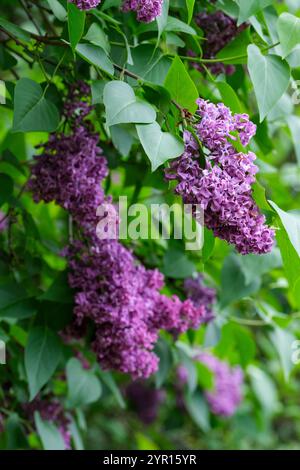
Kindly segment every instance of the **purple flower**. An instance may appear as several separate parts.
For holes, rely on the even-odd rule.
[[[212,306],[216,301],[216,293],[215,289],[207,287],[203,283],[203,276],[198,274],[197,278],[189,278],[185,280],[184,285],[184,289],[188,298],[192,301],[195,306],[203,306],[205,309],[205,322],[209,322],[214,319],[214,315],[212,311]]]
[[[221,11],[217,11],[213,13],[202,12],[195,17],[196,24],[203,30],[205,37],[203,44],[203,58],[208,59],[214,59],[219,51],[221,50],[235,38],[247,25],[245,23],[238,28],[236,21]],[[217,75],[223,73],[230,75],[234,73],[235,69],[234,65],[226,65],[221,62],[214,63],[208,63],[206,64],[213,74]],[[201,65],[201,64],[195,62],[192,66],[202,72],[205,71]],[[193,56],[197,55],[192,51],[188,51],[188,55]]]
[[[214,378],[214,390],[204,392],[212,412],[217,415],[225,417],[229,417],[233,415],[240,404],[242,400],[243,371],[238,367],[234,368],[230,368],[228,364],[220,360],[211,354],[207,353],[201,353],[195,358],[200,362],[201,362],[213,372]]]
[[[170,168],[166,170],[166,180],[177,180],[176,193],[182,197],[185,204],[199,204],[204,211],[204,220],[207,227],[213,230],[214,235],[234,245],[241,254],[263,254],[271,251],[274,241],[274,232],[265,223],[265,217],[260,212],[252,196],[252,188],[258,168],[254,163],[256,157],[251,151],[246,154],[236,151],[232,143],[238,136],[241,143],[247,145],[255,133],[256,128],[254,124],[249,121],[248,115],[244,114],[233,115],[229,109],[222,104],[215,105],[199,98],[197,102],[199,107],[197,115],[201,121],[195,125],[195,131],[202,144],[209,152],[204,169],[200,165],[198,144],[190,133],[185,132],[185,152],[181,157],[171,162]]]
[[[74,4],[81,10],[89,10],[94,8],[98,6],[101,2],[101,0],[68,0],[69,2]]]
[[[147,23],[151,22],[156,19],[156,17],[161,15],[162,9],[163,0],[124,0],[123,2],[122,9],[124,12],[133,11],[137,12],[137,17],[138,21]]]
[[[128,385],[126,389],[126,395],[136,412],[139,418],[145,425],[149,425],[154,422],[157,418],[160,405],[164,401],[165,395],[164,391],[153,388],[141,381],[137,381]]]
[[[97,215],[97,208],[107,206],[101,183],[107,175],[107,162],[98,146],[98,138],[93,132],[91,124],[85,119],[90,109],[88,100],[82,99],[89,91],[83,83],[71,87],[64,109],[64,114],[69,120],[71,135],[53,134],[33,166],[29,186],[33,192],[35,201],[55,202],[69,212],[76,224],[81,237],[64,250],[68,260],[70,272],[69,279],[70,286],[75,289],[74,323],[65,331],[65,336],[85,334],[88,322],[92,322],[95,330],[93,344],[93,348],[103,369],[114,369],[130,374],[135,378],[146,378],[157,370],[158,358],[153,351],[160,330],[164,329],[175,335],[185,332],[188,328],[197,328],[206,314],[203,306],[194,306],[190,300],[181,301],[176,295],[170,298],[159,294],[164,282],[163,275],[156,270],[152,271],[139,264],[130,251],[116,240],[98,239],[96,235]]]
[[[8,225],[8,219],[5,214],[1,211],[0,212],[0,233],[5,231],[7,229]]]

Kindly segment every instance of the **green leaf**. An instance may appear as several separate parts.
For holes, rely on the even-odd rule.
[[[34,419],[37,430],[43,445],[44,450],[65,450],[65,445],[64,440],[62,435],[58,429],[53,422],[47,421],[43,421],[38,411],[34,412]]]
[[[295,337],[291,333],[287,331],[277,327],[270,333],[270,337],[273,344],[279,356],[283,371],[285,380],[287,382],[289,378],[293,365],[291,351],[291,346],[295,340]]]
[[[73,358],[68,361],[66,368],[66,372],[68,385],[68,403],[70,407],[74,408],[92,403],[97,401],[101,395],[101,385],[99,380],[94,374],[91,370],[85,370],[79,360],[75,358]]]
[[[164,0],[163,2],[162,11],[161,15],[160,15],[156,18],[158,29],[158,42],[167,24],[168,19],[169,7],[169,0]]]
[[[152,123],[156,117],[156,112],[148,103],[141,101],[136,97],[133,89],[127,83],[120,81],[112,81],[107,84],[104,89],[103,99],[106,110],[106,117],[107,125],[110,126],[123,123]]]
[[[19,302],[28,298],[28,295],[25,289],[20,285],[15,282],[11,281],[1,285],[0,288],[0,309],[4,309],[13,305]]]
[[[48,3],[54,15],[58,20],[62,21],[66,21],[67,19],[67,12],[66,10],[58,0],[47,0]]]
[[[196,100],[197,100],[199,96],[198,91],[186,68],[179,57],[177,55],[173,60],[172,64],[168,72],[167,76],[165,80],[164,87],[167,89],[171,96],[176,102],[178,104],[184,108],[188,109],[193,115],[197,108]]]
[[[201,387],[202,388],[206,390],[213,390],[214,388],[214,375],[212,371],[203,363],[198,361],[197,360],[195,364],[196,366],[197,376],[198,382]]]
[[[251,254],[240,257],[240,265],[245,278],[246,285],[250,284],[263,275],[273,270],[273,269],[281,267],[282,263],[279,251],[278,249],[274,249],[271,253],[260,255]]]
[[[233,89],[228,83],[224,82],[216,82],[216,85],[219,91],[222,98],[222,102],[231,109],[232,112],[237,113],[241,113],[242,111],[242,107],[238,97]]]
[[[285,229],[290,241],[297,253],[300,258],[300,217],[286,212],[279,208],[273,201],[269,201],[270,204],[274,209],[278,215]]]
[[[8,21],[2,17],[0,17],[0,25],[3,29],[7,31],[22,41],[26,42],[30,42],[31,41],[31,37],[29,32],[12,23]]]
[[[66,304],[73,303],[73,290],[69,287],[68,278],[68,271],[64,271],[59,273],[55,280],[46,292],[39,297],[40,300],[46,300],[54,302],[58,302]]]
[[[299,144],[300,126],[300,117],[296,115],[290,115],[286,117],[286,120],[291,133],[293,142],[298,164],[300,167],[300,148]]]
[[[157,122],[147,125],[140,125],[136,126],[138,135],[145,152],[150,160],[152,168],[153,172],[160,166],[168,160],[179,157],[184,151],[184,147],[183,142],[176,137],[169,133],[160,131],[162,130]]]
[[[188,12],[188,23],[189,25],[193,17],[194,8],[195,4],[195,0],[186,0],[186,4]]]
[[[11,177],[8,175],[4,173],[0,173],[0,206],[9,201],[12,195],[13,195],[14,183]],[[2,212],[0,215],[0,221],[3,217],[4,215]]]
[[[196,424],[203,432],[207,432],[210,430],[210,426],[209,409],[207,403],[204,398],[202,394],[198,391],[193,394],[187,394],[185,398],[185,404],[190,415],[192,419]]]
[[[254,88],[260,115],[260,119],[261,123],[282,96],[288,87],[290,78],[290,70],[288,64],[278,56],[272,55],[263,55],[258,47],[252,44],[253,45],[248,46],[248,66],[249,72]]]
[[[185,33],[191,35],[195,35],[197,34],[194,28],[193,28],[182,21],[174,17],[169,16],[168,19],[167,24],[165,28],[165,31],[176,32],[180,32]]]
[[[184,279],[193,275],[196,271],[196,267],[194,263],[188,259],[185,253],[175,249],[169,249],[166,253],[163,260],[163,267],[162,272],[168,277],[176,279]]]
[[[92,23],[87,33],[84,37],[85,40],[95,45],[101,47],[108,55],[110,52],[110,45],[107,36],[104,32],[103,30],[98,23]]]
[[[248,372],[253,390],[256,396],[264,410],[267,414],[271,415],[277,411],[279,407],[279,403],[277,389],[274,383],[270,377],[262,370],[252,365],[248,368]]]
[[[231,322],[224,325],[221,331],[221,338],[216,348],[218,355],[222,357],[229,358],[235,363],[239,364],[243,367],[245,367],[254,359],[256,350],[255,342],[250,331],[246,328],[235,323]]]
[[[222,49],[217,53],[216,58],[221,60],[225,58],[227,59],[232,58],[232,60],[226,60],[226,63],[235,64],[242,64],[246,63],[247,59],[246,60],[247,54],[247,48],[251,41],[251,37],[249,27],[243,31],[234,39]],[[244,55],[246,57],[240,57]]]
[[[127,128],[125,125],[114,125],[116,126],[111,126],[110,129],[112,140],[114,146],[119,152],[122,156],[127,157],[131,149],[134,139],[134,138],[131,131],[130,133],[130,126],[129,124]]]
[[[280,41],[282,49],[283,57],[287,57],[291,52],[300,42],[300,19],[293,15],[289,13],[282,13],[279,18],[277,24],[277,28]]]
[[[28,341],[25,350],[25,367],[28,380],[30,393],[30,400],[33,400],[43,386],[47,383],[54,373],[61,357],[61,343],[57,335],[47,327],[42,327],[38,326],[32,328],[29,333]]]
[[[27,78],[21,78],[17,83],[15,88],[14,103],[14,111],[13,132],[28,132],[35,131],[54,132],[58,127],[60,119],[58,111],[55,105],[45,98],[41,86],[35,82]]]
[[[91,44],[85,44],[81,43],[76,46],[76,52],[84,59],[93,66],[98,67],[102,70],[106,72],[110,75],[114,75],[114,68],[112,63],[102,48],[98,46]]]
[[[247,283],[241,266],[240,257],[234,254],[232,254],[226,258],[222,269],[221,278],[221,293],[220,298],[222,308],[233,302],[239,300],[252,294],[258,290],[260,286],[260,280],[256,278],[253,282]]]
[[[238,0],[237,3],[238,3],[240,8],[239,13],[238,23],[239,25],[245,21],[249,18],[257,13],[261,10],[270,5],[273,3],[273,0]]]
[[[85,11],[80,10],[75,4],[68,3],[68,25],[69,37],[72,49],[74,51],[82,36],[84,31],[86,14]]]

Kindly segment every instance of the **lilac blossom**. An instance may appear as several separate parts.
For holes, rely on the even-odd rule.
[[[162,12],[162,8],[163,0],[123,0],[122,10],[125,12],[134,11],[137,13],[137,17],[138,21],[142,22],[147,23],[154,21],[156,17],[160,16]]]
[[[202,47],[203,47],[203,59],[215,59],[216,55],[220,51],[236,37],[246,26],[246,23],[238,27],[236,20],[235,20],[221,11],[217,11],[213,13],[209,13],[204,11],[195,16],[195,23],[203,30],[205,37]],[[230,64],[224,64],[221,62],[207,63],[206,66],[210,69],[213,74],[217,75],[223,73],[230,75],[235,72],[235,67]],[[194,68],[195,68],[202,72],[204,70],[200,63],[193,63]],[[192,50],[187,53],[191,56],[197,56]]]
[[[187,296],[192,301],[195,306],[201,306],[205,307],[205,321],[208,322],[214,319],[214,315],[212,309],[213,304],[216,302],[216,293],[215,289],[205,286],[203,282],[203,276],[199,274],[196,278],[189,278],[185,280],[184,285],[184,289]]]
[[[126,389],[126,395],[128,399],[131,403],[139,418],[145,425],[149,425],[157,419],[159,408],[163,401],[165,397],[165,393],[163,390],[159,390],[152,387],[146,383],[141,381],[137,381],[128,385]]]
[[[89,321],[94,325],[93,348],[103,369],[114,369],[130,374],[135,378],[146,378],[158,369],[158,358],[153,351],[160,330],[164,329],[176,336],[190,328],[197,328],[205,315],[204,306],[196,306],[189,300],[182,301],[176,296],[169,298],[159,293],[164,283],[163,275],[156,270],[148,270],[136,261],[132,253],[116,240],[100,239],[96,237],[97,211],[98,206],[106,207],[106,200],[101,184],[107,173],[107,163],[98,145],[98,138],[93,132],[92,126],[86,118],[90,109],[88,100],[80,98],[81,94],[85,96],[87,91],[82,83],[71,87],[64,111],[70,126],[70,134],[52,134],[41,155],[37,157],[28,186],[33,192],[35,201],[55,202],[68,211],[81,234],[80,238],[69,245],[64,251],[68,261],[70,270],[69,279],[70,286],[75,289],[75,298],[74,321],[65,334],[77,337],[85,333]]]
[[[208,353],[201,353],[195,358],[205,365],[213,372],[214,380],[214,387],[212,391],[206,391],[205,395],[212,412],[217,415],[224,417],[229,417],[233,415],[240,404],[242,400],[243,371],[238,367],[232,368],[225,362],[221,361],[213,355]]]
[[[255,133],[256,128],[254,124],[249,121],[248,115],[244,114],[233,115],[227,107],[222,104],[215,105],[199,98],[197,117],[201,121],[194,125],[196,135],[203,147],[199,148],[199,144],[189,132],[185,132],[185,151],[181,157],[171,162],[170,167],[166,171],[166,179],[171,180],[177,180],[178,184],[175,189],[175,193],[182,196],[184,203],[200,205],[204,211],[204,220],[207,227],[213,230],[214,235],[234,245],[241,254],[263,254],[271,251],[274,241],[274,231],[267,227],[265,217],[261,213],[252,196],[252,188],[258,168],[254,163],[256,156],[253,152],[243,153],[236,150],[233,144],[237,137],[244,146],[248,144]],[[205,167],[200,166],[199,155],[204,146],[208,152]]]
[[[101,0],[68,0],[69,2],[74,4],[81,10],[89,10],[94,8],[98,6],[101,2]]]

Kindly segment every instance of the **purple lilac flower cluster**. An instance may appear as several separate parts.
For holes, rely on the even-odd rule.
[[[245,24],[238,27],[235,20],[221,11],[217,11],[213,13],[202,12],[195,16],[195,23],[202,29],[205,35],[205,40],[203,43],[203,58],[208,59],[214,59],[219,51],[221,50],[235,38],[246,26]],[[216,75],[223,73],[230,75],[234,73],[235,69],[234,65],[226,65],[220,62],[206,64],[212,73]],[[193,63],[194,67],[202,72],[204,70],[199,63]],[[190,51],[189,55],[193,56],[195,54]]]
[[[212,310],[212,306],[216,301],[216,293],[215,289],[205,286],[203,282],[203,276],[199,274],[196,278],[189,278],[185,280],[184,285],[184,289],[187,296],[192,301],[195,306],[204,306],[206,314],[205,315],[205,322],[208,323],[214,319],[214,314]]]
[[[69,249],[67,254],[71,271],[69,279],[71,287],[77,290],[75,297],[76,306],[74,311],[77,325],[83,325],[89,317],[95,325],[95,337],[93,348],[103,369],[114,369],[130,374],[136,378],[146,378],[157,370],[158,359],[153,350],[160,329],[164,329],[176,334],[183,332],[190,328],[196,328],[200,323],[205,312],[203,307],[195,307],[190,300],[182,301],[177,297],[169,298],[158,293],[163,286],[163,275],[156,270],[147,270],[141,265],[137,264],[132,254],[116,240],[105,240],[99,241],[91,238],[87,246],[80,242],[74,243]]]
[[[158,390],[141,381],[135,381],[127,386],[126,391],[126,395],[131,403],[139,418],[145,425],[149,425],[157,419],[159,408],[165,398],[165,392],[162,390]]]
[[[196,140],[189,132],[185,132],[185,152],[181,157],[173,161],[166,171],[166,180],[177,180],[178,184],[174,191],[181,196],[186,204],[200,204],[204,211],[204,218],[206,226],[214,231],[214,235],[234,245],[241,254],[263,254],[271,251],[274,241],[274,232],[265,223],[265,217],[260,211],[252,197],[252,188],[258,168],[254,163],[256,156],[251,152],[246,153],[238,152],[232,142],[238,138],[245,147],[254,135],[257,127],[249,121],[249,116],[245,114],[233,114],[223,103],[216,105],[199,98],[197,116],[201,119],[195,126],[195,131],[200,142],[209,152],[205,168],[200,167],[199,158],[200,149]]]
[[[157,17],[161,15],[162,9],[163,0],[123,0],[122,10],[125,12],[134,11],[137,13],[137,17],[138,21],[142,22],[147,23],[154,21]]]
[[[217,415],[225,417],[229,417],[233,415],[240,404],[242,400],[243,371],[238,367],[230,368],[228,364],[220,360],[213,355],[208,353],[201,353],[195,358],[209,368],[213,372],[214,378],[214,390],[204,392],[212,412]]]
[[[66,415],[62,406],[60,402],[54,398],[46,399],[36,398],[35,400],[29,403],[24,404],[23,408],[26,415],[34,424],[34,413],[38,411],[43,421],[48,421],[53,422],[58,428],[61,434],[65,444],[65,450],[71,450],[71,435],[69,430],[70,420]]]
[[[7,229],[8,225],[8,219],[5,214],[1,211],[0,212],[0,233],[5,231]]]
[[[76,289],[75,302],[75,323],[69,331],[83,332],[88,320],[92,320],[95,327],[95,336],[93,347],[103,368],[114,369],[128,373],[137,378],[147,377],[157,370],[159,360],[153,351],[160,329],[165,329],[176,335],[189,329],[198,327],[206,313],[203,306],[196,307],[190,300],[182,301],[176,296],[169,298],[160,294],[160,290],[163,286],[163,276],[157,271],[147,270],[137,262],[132,254],[116,240],[99,240],[95,234],[97,222],[96,213],[98,207],[106,201],[101,183],[107,174],[107,163],[98,146],[98,139],[92,131],[90,123],[85,118],[89,107],[87,101],[81,102],[80,94],[75,87],[71,87],[64,113],[71,125],[70,135],[53,134],[44,148],[44,153],[37,157],[28,186],[33,192],[35,201],[55,202],[69,212],[81,232],[81,240],[76,240],[64,251],[69,261],[70,272],[69,281],[72,288]],[[81,121],[73,117],[81,115]],[[84,92],[82,84],[78,85]]]
[[[101,0],[68,0],[69,2],[74,4],[81,10],[89,10],[94,8],[98,6],[101,2]]]

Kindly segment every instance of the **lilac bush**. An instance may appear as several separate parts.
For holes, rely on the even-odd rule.
[[[161,15],[162,9],[163,0],[124,0],[123,3],[122,8],[124,12],[135,11],[137,14],[137,20],[146,23],[152,22],[157,17]]]

